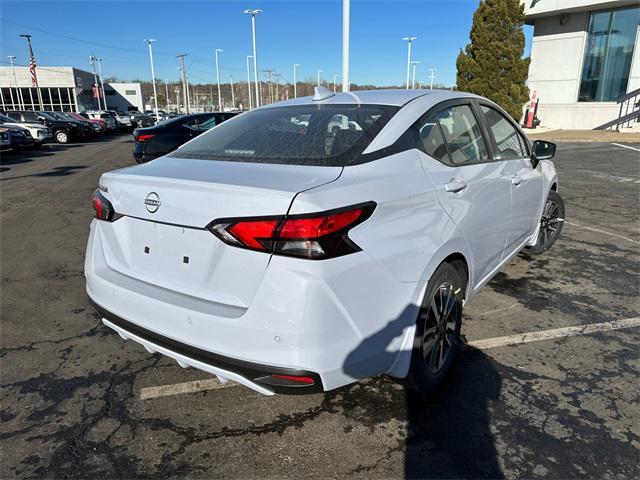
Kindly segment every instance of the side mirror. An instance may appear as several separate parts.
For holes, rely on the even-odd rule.
[[[531,159],[534,168],[536,168],[539,161],[544,160],[549,160],[555,156],[556,148],[556,144],[549,142],[541,140],[537,140],[533,142]]]
[[[38,117],[38,122],[43,123],[45,123],[45,118],[43,117]]]

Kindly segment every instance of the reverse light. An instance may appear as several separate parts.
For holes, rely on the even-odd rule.
[[[96,190],[92,197],[92,204],[94,211],[94,217],[97,219],[106,221],[110,222],[118,219],[120,216],[116,214],[112,205],[100,192],[99,190]]]
[[[229,245],[267,253],[317,260],[337,257],[362,250],[348,236],[349,230],[369,218],[375,208],[374,201],[344,208],[311,214],[270,217],[226,219],[212,222],[208,228],[212,233]]]

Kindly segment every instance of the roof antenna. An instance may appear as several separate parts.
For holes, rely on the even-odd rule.
[[[314,101],[319,101],[324,100],[331,97],[335,95],[332,91],[327,88],[323,86],[315,86],[314,89],[314,95],[312,99]]]

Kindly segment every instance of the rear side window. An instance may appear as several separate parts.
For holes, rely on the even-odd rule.
[[[38,115],[32,112],[25,112],[24,115],[24,120],[27,122],[37,122],[38,120]]]
[[[505,116],[495,109],[482,104],[481,108],[490,130],[494,137],[497,148],[494,154],[495,160],[501,160],[527,157],[527,150],[524,144],[524,140],[513,125]]]
[[[228,120],[180,148],[170,156],[187,158],[265,163],[281,163],[299,165],[342,166],[351,164],[360,155],[391,117],[398,111],[399,107],[376,105],[350,105],[308,105],[273,107],[246,112]]]
[[[446,143],[441,130],[435,118],[433,117],[421,126],[419,131],[420,141],[424,150],[428,155],[445,163],[450,163],[450,159],[448,153]]]
[[[21,116],[20,113],[14,112],[8,112],[7,114],[11,119],[19,121],[21,120]]]
[[[477,163],[489,160],[487,147],[479,125],[470,105],[458,105],[446,109],[438,113],[437,117],[449,149],[452,165],[461,165]]]

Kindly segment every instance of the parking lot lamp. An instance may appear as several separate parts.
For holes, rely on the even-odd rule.
[[[24,110],[24,104],[21,100],[21,94],[17,80],[15,69],[13,61],[16,57],[10,54],[8,57],[11,67],[14,81],[16,89],[16,99],[20,110]],[[10,91],[12,104],[14,104],[13,94],[10,88]]]
[[[247,9],[243,13],[251,15],[252,25],[252,33],[253,53],[254,73],[255,87],[256,103],[255,101],[256,107],[259,107],[261,103],[260,98],[260,90],[258,76],[257,47],[256,49],[256,36],[255,17],[263,11],[259,9]]]
[[[416,69],[417,64],[420,64],[420,61],[412,61],[411,64],[413,66],[412,77],[412,89],[415,89]]]
[[[155,73],[153,59],[152,46],[152,42],[157,41],[154,39],[146,39],[143,41],[147,42],[149,51],[150,62],[152,78],[153,89],[154,95],[154,103],[155,109],[156,123],[158,120],[158,116],[157,93],[156,88]]]
[[[102,59],[97,57],[98,69],[99,76],[102,92],[103,103],[106,111],[107,105],[106,96],[104,88],[104,80],[102,74],[101,67],[101,63]]]
[[[349,32],[350,24],[350,0],[343,0],[343,28],[342,61],[342,91],[347,93],[350,89],[349,78],[349,42],[350,36]]]
[[[317,73],[317,86],[320,86],[321,84],[321,73],[323,73],[323,71],[322,70],[318,70]]]
[[[218,101],[218,110],[221,111],[223,110],[222,105],[221,88],[220,84],[219,67],[219,53],[223,52],[223,50],[215,48],[215,52],[216,72],[217,81]]]
[[[97,57],[93,55],[90,55],[89,59],[91,65],[93,69],[94,79],[94,86],[95,90],[94,95],[97,101],[98,106],[98,110],[102,110],[101,102],[100,99],[98,79],[96,68],[96,63]],[[105,111],[106,109],[106,104],[105,106]]]
[[[247,77],[248,99],[249,105],[249,109],[252,109],[252,92],[251,85],[250,66],[249,59],[254,57],[251,55],[247,55],[246,58]]]
[[[433,68],[430,69],[430,87],[431,91],[433,88],[434,82],[435,76],[436,78],[435,72],[437,72],[437,69]]]
[[[294,94],[294,98],[297,98],[297,80],[296,71],[299,64],[293,64],[293,78]]]
[[[186,71],[185,70],[184,57],[188,54],[180,54],[175,57],[181,59],[181,67],[178,68],[181,72],[181,76],[183,87],[183,96],[185,108],[185,113],[188,114],[189,112],[189,103],[187,87]]]
[[[235,96],[234,92],[233,75],[228,75],[228,76],[230,80],[231,93],[232,99],[232,109],[235,109]]]
[[[339,74],[334,74],[333,77],[333,92],[336,93],[336,85],[337,79],[339,76]]]
[[[402,39],[408,42],[408,54],[407,58],[406,79],[406,89],[410,89],[410,76],[411,54],[411,50],[412,42],[417,39],[417,37],[411,36],[407,36]]]

